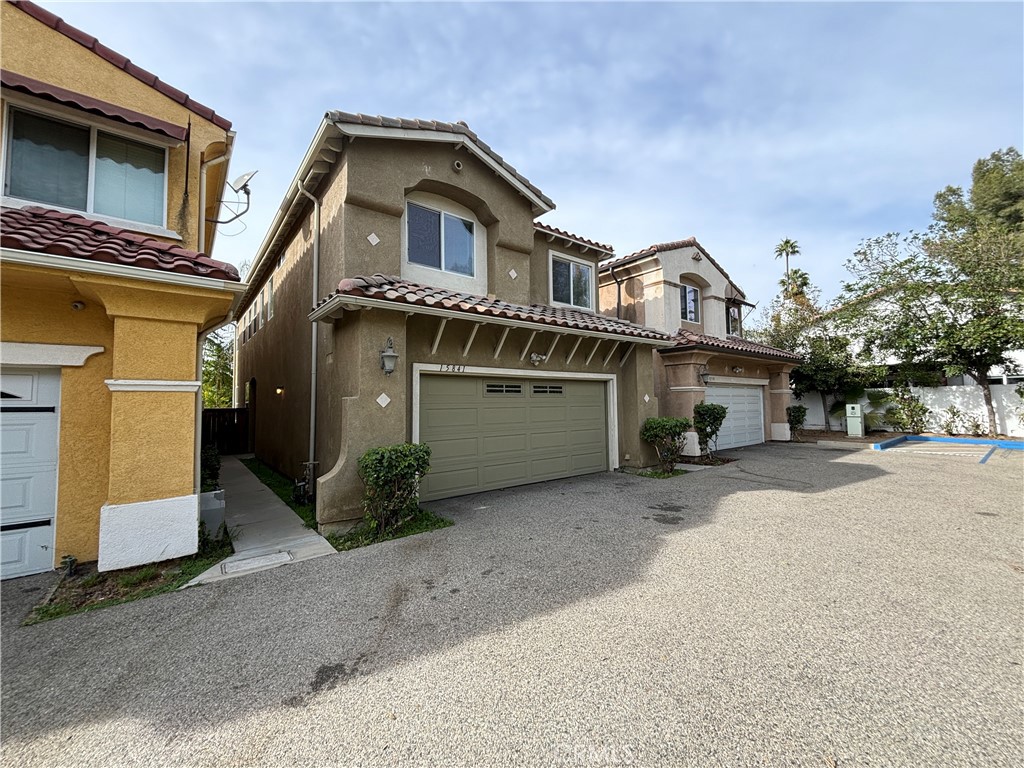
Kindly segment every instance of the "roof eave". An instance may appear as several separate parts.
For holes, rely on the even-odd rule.
[[[345,311],[376,308],[462,320],[484,324],[523,328],[539,332],[543,331],[560,334],[583,336],[598,339],[641,343],[657,347],[670,346],[674,343],[671,339],[656,339],[561,326],[552,324],[519,320],[489,315],[476,314],[440,307],[403,303],[367,297],[346,295],[337,293],[322,302],[309,313],[308,318],[311,322],[332,322],[342,316]]]
[[[697,343],[678,344],[658,349],[659,354],[666,354],[678,352],[699,351],[707,351],[723,355],[743,357],[755,357],[761,359],[768,359],[783,362],[799,363],[800,357],[791,357],[787,354],[780,355],[768,352],[758,352],[750,350],[735,350],[717,346]]]

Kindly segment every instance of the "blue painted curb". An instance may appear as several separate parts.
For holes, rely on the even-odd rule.
[[[872,449],[881,451],[901,443],[907,440],[907,436],[898,436],[900,437],[891,438],[872,445]]]
[[[872,445],[873,450],[884,450],[905,441],[920,442],[933,442],[972,445],[984,445],[1013,450],[1024,451],[1024,441],[1003,440],[979,438],[939,437],[912,435],[888,439]]]

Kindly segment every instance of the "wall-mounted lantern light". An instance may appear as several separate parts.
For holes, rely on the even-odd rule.
[[[275,388],[275,394],[279,396],[283,395],[285,390],[283,386],[279,386]]]
[[[700,364],[697,369],[697,373],[703,384],[707,385],[709,378],[709,372],[706,364]]]
[[[394,371],[399,356],[394,347],[393,338],[388,337],[385,347],[380,353],[381,363],[381,368],[387,376],[391,375]]]

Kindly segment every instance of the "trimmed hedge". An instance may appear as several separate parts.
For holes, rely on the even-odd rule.
[[[363,509],[377,536],[384,535],[414,515],[419,510],[419,480],[429,470],[431,450],[427,444],[401,444],[370,449],[359,458],[358,473],[365,486],[363,501]]]
[[[642,439],[652,444],[656,449],[663,472],[671,473],[682,458],[685,435],[693,425],[689,419],[681,418],[661,417],[663,418],[648,418],[642,426],[640,433]]]

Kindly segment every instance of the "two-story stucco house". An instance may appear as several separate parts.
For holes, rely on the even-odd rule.
[[[305,463],[313,461],[319,526],[330,527],[361,517],[362,484],[356,473],[358,457],[371,447],[408,441],[425,442],[432,447],[432,466],[422,485],[422,498],[431,499],[653,462],[652,450],[638,438],[642,420],[658,414],[650,349],[673,344],[668,335],[598,313],[598,263],[613,254],[607,246],[535,221],[555,204],[464,124],[394,119],[330,112],[324,117],[254,261],[240,311],[237,370],[238,396],[252,406],[255,454],[291,477],[302,477]]]
[[[789,372],[799,363],[799,355],[742,339],[743,308],[752,306],[726,272],[694,238],[650,246],[628,256],[608,258],[601,263],[599,277],[601,310],[607,315],[649,326],[671,336],[674,344],[656,349],[654,356],[655,384],[661,415],[692,418],[694,405],[702,401],[724,405],[729,409],[717,441],[717,448],[731,448],[790,438],[786,409],[790,402]],[[697,456],[700,449],[692,432],[686,444],[686,453]]]
[[[0,215],[0,420],[2,427],[2,576],[6,578],[52,569],[67,555],[109,570],[191,554],[197,550],[199,480],[196,433],[201,345],[206,332],[224,323],[242,290],[235,267],[209,259],[216,229],[206,221],[216,217],[234,136],[227,120],[44,9],[29,2],[0,3],[2,84],[0,95],[3,200]]]

